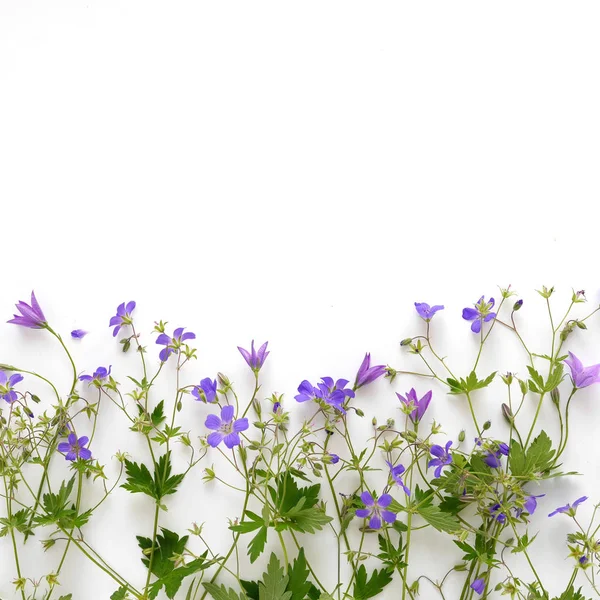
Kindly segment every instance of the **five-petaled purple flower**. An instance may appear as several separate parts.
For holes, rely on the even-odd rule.
[[[9,377],[4,371],[0,370],[0,398],[4,399],[8,403],[12,403],[17,400],[18,396],[16,392],[12,388],[18,383],[23,380],[23,376],[18,373],[14,373]]]
[[[79,377],[79,381],[87,381],[89,384],[94,383],[101,384],[110,376],[112,365],[110,365],[108,370],[104,367],[101,366],[97,368],[95,372],[91,375],[84,374]]]
[[[396,514],[386,509],[389,507],[392,501],[392,496],[388,494],[384,494],[376,500],[373,497],[367,490],[361,494],[361,499],[366,508],[356,510],[356,516],[360,518],[370,518],[368,526],[372,529],[380,529],[382,525],[382,520],[390,524],[395,522],[396,518]]]
[[[483,578],[479,578],[474,580],[470,587],[479,595],[483,594],[483,593],[485,589],[485,579]]]
[[[441,472],[444,466],[452,464],[452,457],[448,450],[452,444],[452,441],[448,441],[444,448],[439,445],[432,445],[430,451],[431,455],[436,457],[428,462],[428,468],[435,466],[436,468],[434,475],[437,478],[441,476]]]
[[[234,407],[231,405],[225,405],[221,410],[221,416],[211,414],[206,417],[205,426],[214,431],[208,435],[207,440],[208,444],[212,447],[216,447],[223,441],[229,450],[238,445],[241,443],[239,433],[248,429],[249,425],[247,418],[243,418],[234,420]]]
[[[489,452],[484,459],[484,461],[489,467],[494,468],[501,468],[501,456],[508,456],[509,452],[509,446],[503,442],[498,445],[498,450],[494,452]]]
[[[212,380],[208,377],[201,380],[200,384],[192,389],[192,395],[199,401],[204,401],[210,403],[216,402],[217,388],[217,383],[216,379]]]
[[[34,292],[32,290],[31,297],[31,306],[20,300],[16,305],[17,310],[22,314],[20,315],[13,315],[13,319],[9,319],[8,323],[16,324],[22,326],[34,329],[41,329],[47,327],[47,321],[35,296]]]
[[[584,367],[581,361],[571,352],[569,352],[569,358],[563,361],[569,366],[574,386],[577,388],[583,388],[600,382],[600,364],[593,365],[588,367]]]
[[[437,312],[446,308],[442,305],[437,305],[431,306],[426,303],[419,303],[415,302],[414,304],[417,312],[421,318],[426,321],[430,321]]]
[[[354,387],[357,389],[374,381],[385,373],[386,369],[386,365],[379,365],[371,367],[370,364],[371,360],[370,353],[366,353],[357,373]]]
[[[78,439],[75,433],[70,433],[68,437],[68,442],[63,442],[58,445],[58,451],[62,453],[66,453],[65,456],[66,460],[73,461],[79,458],[86,461],[92,457],[91,451],[85,447],[88,443],[89,439],[85,436],[83,436]]]
[[[475,305],[475,308],[464,308],[462,314],[463,319],[470,321],[472,321],[471,329],[474,333],[478,333],[481,331],[482,323],[490,321],[496,317],[496,313],[491,311],[495,303],[494,298],[490,298],[488,302],[485,301],[484,296],[482,296]]]
[[[270,352],[266,350],[267,348],[268,342],[266,342],[260,346],[257,352],[254,347],[254,340],[251,341],[251,350],[249,351],[241,347],[237,347],[250,368],[255,372],[258,372],[262,367]]]
[[[162,332],[156,339],[156,344],[162,345],[166,346],[159,352],[159,357],[162,362],[166,361],[172,353],[177,352],[183,343],[187,340],[195,339],[196,335],[192,332],[184,332],[185,328],[181,327],[174,330],[172,338]]]
[[[334,382],[333,378],[329,377],[323,377],[317,387],[313,387],[311,383],[306,380],[302,381],[298,389],[299,394],[294,397],[299,402],[304,402],[319,399],[341,412],[345,414],[344,404],[347,398],[355,398],[354,390],[344,387],[348,384],[348,380],[340,379]]]
[[[547,516],[551,517],[557,514],[562,513],[566,513],[570,516],[575,516],[577,508],[579,505],[588,499],[588,497],[584,496],[574,501],[572,505],[568,504],[564,506],[559,507]]]
[[[89,333],[86,331],[81,329],[77,329],[72,331],[71,332],[71,337],[74,339],[81,339],[87,335]]]
[[[412,422],[416,424],[422,419],[430,403],[432,396],[432,390],[428,391],[421,399],[418,399],[417,394],[413,387],[406,395],[405,397],[398,393],[396,393],[401,402],[402,402],[409,407],[413,406],[413,409],[409,416]]]
[[[389,461],[385,461],[390,470],[390,475],[395,483],[402,488],[407,495],[410,496],[410,489],[403,483],[402,475],[405,471],[405,467],[401,464],[395,466]]]
[[[127,304],[123,303],[118,306],[116,315],[110,318],[109,327],[114,327],[113,332],[113,337],[116,337],[122,326],[128,325],[132,324],[131,314],[136,306],[135,301],[129,301]]]

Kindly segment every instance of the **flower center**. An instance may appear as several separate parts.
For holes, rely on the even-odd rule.
[[[227,435],[233,432],[233,422],[225,422],[227,423],[222,423],[220,427],[220,431],[224,434]]]

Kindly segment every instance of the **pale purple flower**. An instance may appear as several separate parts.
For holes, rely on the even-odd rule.
[[[434,475],[436,478],[440,478],[443,467],[452,464],[452,457],[448,450],[452,444],[452,441],[448,441],[444,449],[439,445],[432,445],[430,451],[431,455],[436,457],[428,462],[428,468],[435,466],[436,468]]]
[[[476,308],[464,308],[462,314],[463,319],[470,321],[472,321],[471,329],[474,333],[478,333],[481,331],[482,323],[490,321],[496,317],[496,313],[491,311],[495,303],[494,298],[491,298],[486,302],[483,295],[474,306]]]
[[[588,497],[584,496],[574,501],[572,505],[568,504],[564,506],[559,507],[547,516],[551,517],[557,514],[562,513],[566,513],[570,516],[575,516],[577,508],[579,505],[588,499]]]
[[[79,381],[86,381],[90,384],[93,383],[101,384],[110,376],[112,365],[107,369],[101,366],[97,368],[95,372],[91,375],[86,374],[79,376]]]
[[[357,389],[374,381],[385,373],[386,369],[385,365],[370,366],[371,358],[370,353],[366,353],[357,373],[354,387]]]
[[[569,366],[574,386],[577,388],[583,388],[600,382],[600,364],[593,365],[588,367],[584,367],[581,361],[571,352],[569,352],[569,358],[563,361]]]
[[[478,578],[473,581],[473,583],[469,586],[479,595],[483,594],[483,593],[485,589],[485,579],[483,578]]]
[[[402,475],[405,471],[405,467],[401,464],[395,466],[389,461],[385,461],[390,470],[390,475],[394,482],[403,489],[406,494],[410,497],[410,489],[403,483]]]
[[[195,339],[196,335],[192,332],[184,332],[185,328],[181,327],[174,330],[172,338],[162,332],[156,339],[156,344],[162,345],[166,346],[159,352],[159,357],[162,362],[166,361],[172,353],[177,353],[184,342],[188,340]]]
[[[212,403],[216,401],[217,389],[217,383],[216,379],[212,380],[208,377],[201,380],[200,384],[192,389],[192,394],[198,401],[202,401]]]
[[[421,318],[426,321],[430,321],[437,312],[446,308],[442,305],[437,305],[431,306],[426,303],[419,303],[415,302],[414,304],[417,312]]]
[[[367,490],[361,494],[361,499],[366,508],[362,509],[357,509],[355,513],[358,518],[369,518],[369,527],[372,529],[380,529],[383,521],[390,524],[395,522],[396,518],[396,514],[386,509],[389,507],[392,501],[392,496],[388,494],[384,494],[376,500],[373,497]]]
[[[234,407],[230,405],[225,405],[221,410],[221,416],[212,414],[207,416],[204,426],[214,431],[208,435],[207,440],[208,444],[212,447],[216,447],[223,441],[229,450],[241,443],[239,433],[248,429],[249,425],[247,418],[243,418],[234,420]]]
[[[315,388],[308,380],[303,380],[299,386],[298,389],[299,394],[295,396],[296,401],[300,402],[304,402],[316,399]]]
[[[251,341],[251,349],[250,351],[243,349],[245,348],[238,347],[239,352],[240,352],[250,368],[257,373],[261,369],[270,352],[266,350],[267,348],[268,342],[266,342],[260,346],[257,352],[254,347],[254,340]]]
[[[413,409],[409,416],[412,422],[416,424],[422,419],[429,405],[432,398],[432,390],[426,392],[422,398],[418,400],[417,393],[413,387],[406,395],[405,397],[398,393],[396,394],[402,403],[409,407],[413,407]]]
[[[75,433],[71,433],[68,437],[68,442],[63,442],[58,444],[58,451],[65,454],[66,460],[73,461],[79,458],[83,460],[89,460],[92,456],[91,451],[85,447],[88,443],[89,439],[85,436],[81,437],[78,439]]]
[[[74,339],[81,339],[87,335],[89,333],[86,331],[81,329],[77,329],[72,331],[71,332],[71,337]]]
[[[47,321],[35,296],[34,292],[32,290],[31,297],[31,306],[20,300],[16,305],[17,310],[22,314],[20,315],[13,315],[13,319],[11,319],[7,322],[14,324],[34,329],[41,329],[47,327]]]
[[[131,314],[136,306],[135,301],[129,301],[127,304],[123,303],[118,306],[116,315],[111,318],[109,323],[109,327],[114,327],[113,332],[113,337],[116,337],[122,326],[131,325],[132,321]]]
[[[533,495],[528,497],[524,502],[523,509],[519,508],[515,509],[516,515],[519,518],[523,512],[527,512],[529,515],[533,515],[537,508],[537,499],[545,496],[545,494],[540,495]]]
[[[14,373],[9,377],[4,371],[0,370],[0,398],[4,399],[8,403],[12,403],[18,399],[17,392],[13,388],[16,384],[23,380],[23,376],[18,373]]]
[[[344,407],[346,399],[355,397],[354,391],[346,387],[348,380],[342,379],[335,381],[330,377],[323,377],[314,389],[314,393],[316,398],[321,400],[343,414],[347,413]],[[298,396],[295,397],[298,401]]]

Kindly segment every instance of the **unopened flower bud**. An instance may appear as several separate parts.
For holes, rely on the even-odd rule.
[[[491,421],[487,420],[483,425],[483,430],[489,430],[491,427]]]
[[[404,338],[400,343],[401,346],[407,346],[411,344],[412,340],[412,338]]]
[[[222,373],[218,372],[220,373],[216,374],[220,384],[225,387],[230,387],[231,383],[228,377]]]
[[[586,324],[584,322],[580,321],[576,321],[576,324],[579,329],[586,330],[587,328]]]
[[[513,306],[513,311],[517,311],[521,308],[523,304],[523,300],[519,298],[518,302],[517,300]]]
[[[392,418],[388,418],[386,424],[387,428],[393,428],[395,424],[395,420]]]
[[[502,403],[502,413],[505,419],[509,424],[513,424],[514,417],[510,408],[506,403]]]
[[[506,374],[500,376],[505,384],[510,386],[512,384],[513,380],[513,375],[511,372],[507,372]]]
[[[525,395],[527,392],[528,391],[527,384],[526,382],[520,379],[518,379],[520,390],[523,395]]]
[[[356,407],[355,412],[359,417],[364,417],[364,411],[358,408],[357,409]]]
[[[377,425],[377,421],[376,417],[373,417],[372,422],[373,427],[376,427]]]
[[[552,390],[551,389],[550,395],[552,402],[558,407],[560,403],[560,392],[558,387],[557,387]]]
[[[464,442],[466,436],[465,431],[466,430],[461,430],[458,435],[458,441],[460,442]]]

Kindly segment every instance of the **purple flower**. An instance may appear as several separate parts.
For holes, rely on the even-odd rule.
[[[413,387],[406,395],[405,397],[398,393],[397,394],[398,398],[407,406],[412,406],[413,409],[409,416],[414,424],[419,423],[428,407],[432,397],[432,390],[428,391],[419,401],[416,391]]]
[[[234,407],[230,405],[226,405],[221,410],[221,417],[211,414],[206,418],[205,427],[214,431],[208,435],[207,440],[208,444],[212,447],[216,447],[223,441],[229,450],[238,445],[241,443],[239,433],[248,429],[249,425],[247,418],[243,418],[234,420]]]
[[[479,595],[483,594],[483,593],[485,589],[485,579],[483,578],[479,578],[475,580],[474,580],[470,587]]]
[[[308,381],[304,379],[299,386],[298,389],[299,394],[295,396],[296,401],[300,402],[304,402],[316,399],[316,395],[315,392],[316,388]]]
[[[217,389],[217,381],[209,378],[205,378],[201,380],[199,385],[194,387],[191,393],[198,401],[202,401],[212,403],[216,401]]]
[[[496,313],[490,311],[494,306],[495,302],[494,298],[490,298],[487,303],[484,299],[483,295],[474,306],[476,308],[464,308],[462,314],[463,319],[473,322],[470,329],[475,333],[479,333],[483,322],[488,322],[496,317]]]
[[[71,337],[74,339],[81,339],[87,335],[88,333],[87,331],[80,329],[76,329],[71,332]]]
[[[110,376],[112,365],[110,365],[108,370],[104,367],[101,366],[97,368],[95,372],[91,375],[84,374],[79,377],[79,381],[86,381],[90,384],[94,382],[101,384]]]
[[[327,404],[331,405],[335,409],[344,414],[345,412],[344,404],[347,398],[354,398],[355,394],[354,391],[346,387],[348,380],[342,379],[338,379],[334,384],[334,380],[330,377],[323,377],[314,390],[316,398],[323,400]]]
[[[396,484],[402,488],[408,496],[410,496],[410,492],[409,488],[405,485],[401,476],[405,472],[405,468],[403,465],[399,464],[395,466],[389,461],[385,461],[390,470],[390,475]]]
[[[0,398],[4,399],[7,403],[11,403],[17,400],[18,398],[17,392],[12,389],[16,384],[23,380],[23,376],[19,373],[15,373],[9,377],[4,371],[0,370]]]
[[[110,318],[109,327],[114,327],[113,332],[113,337],[116,337],[122,326],[128,325],[132,324],[131,314],[136,306],[135,301],[129,301],[127,304],[123,303],[118,306],[116,315]]]
[[[428,303],[419,303],[415,302],[414,304],[417,312],[422,319],[429,322],[437,312],[444,309],[444,305],[435,305],[431,307]]]
[[[372,529],[380,529],[382,525],[382,519],[387,523],[394,523],[396,519],[396,514],[386,509],[388,508],[392,501],[392,496],[388,494],[383,494],[378,500],[374,500],[373,496],[367,490],[361,494],[361,499],[366,508],[356,510],[356,516],[360,518],[366,518],[370,517],[369,526]]]
[[[489,508],[491,516],[499,523],[504,524],[507,518],[505,513],[501,511],[501,505],[498,503]]]
[[[581,361],[571,352],[569,352],[569,358],[563,361],[569,366],[574,386],[577,388],[583,388],[591,385],[600,382],[600,364],[587,367],[584,367]]]
[[[337,454],[332,453],[328,453],[327,458],[329,463],[332,464],[336,464],[339,462],[340,458]]]
[[[192,332],[188,332],[184,333],[185,327],[181,327],[174,330],[172,338],[162,332],[156,339],[156,344],[162,345],[166,346],[159,352],[159,357],[162,362],[166,361],[172,353],[177,353],[185,340],[195,339],[196,335]]]
[[[528,497],[524,502],[523,509],[519,508],[515,509],[516,515],[519,518],[523,512],[527,512],[529,515],[533,515],[537,508],[537,499],[545,496],[545,494],[540,495],[533,495]]]
[[[258,372],[262,367],[266,359],[270,352],[266,351],[268,343],[268,341],[261,345],[257,352],[254,347],[254,340],[251,341],[251,350],[250,352],[238,346],[238,349],[249,366],[254,372]]]
[[[273,407],[272,412],[275,414],[277,414],[281,407],[281,402],[277,401],[273,404]]]
[[[508,456],[510,450],[509,446],[505,443],[499,443],[498,446],[498,451],[501,455]]]
[[[489,453],[485,456],[484,460],[485,464],[492,468],[500,468],[501,466],[500,451],[495,453]]]
[[[78,439],[75,433],[71,433],[68,437],[68,442],[63,442],[58,444],[58,451],[62,453],[66,453],[65,456],[66,460],[73,461],[79,458],[86,461],[92,457],[91,451],[85,447],[88,443],[89,439],[85,436],[81,437]]]
[[[445,448],[443,448],[439,445],[432,445],[430,452],[435,458],[429,461],[427,469],[434,466],[436,467],[434,474],[436,478],[440,477],[443,467],[452,463],[452,457],[449,452],[449,449],[452,444],[452,441],[447,441]]]
[[[586,564],[589,560],[588,557],[584,556],[583,556],[579,558],[578,561],[582,566]]]
[[[41,329],[47,327],[47,322],[33,291],[31,292],[31,306],[20,300],[16,306],[17,309],[22,315],[13,315],[13,319],[9,320],[8,323],[15,324],[34,329]]]
[[[386,369],[386,365],[379,365],[371,367],[370,364],[371,360],[370,353],[366,353],[357,373],[354,387],[357,389],[374,381],[385,373]]]
[[[588,499],[588,497],[584,496],[577,499],[572,505],[568,504],[564,506],[559,507],[547,516],[551,517],[557,514],[562,513],[566,513],[570,516],[575,516],[577,508],[579,505]]]

